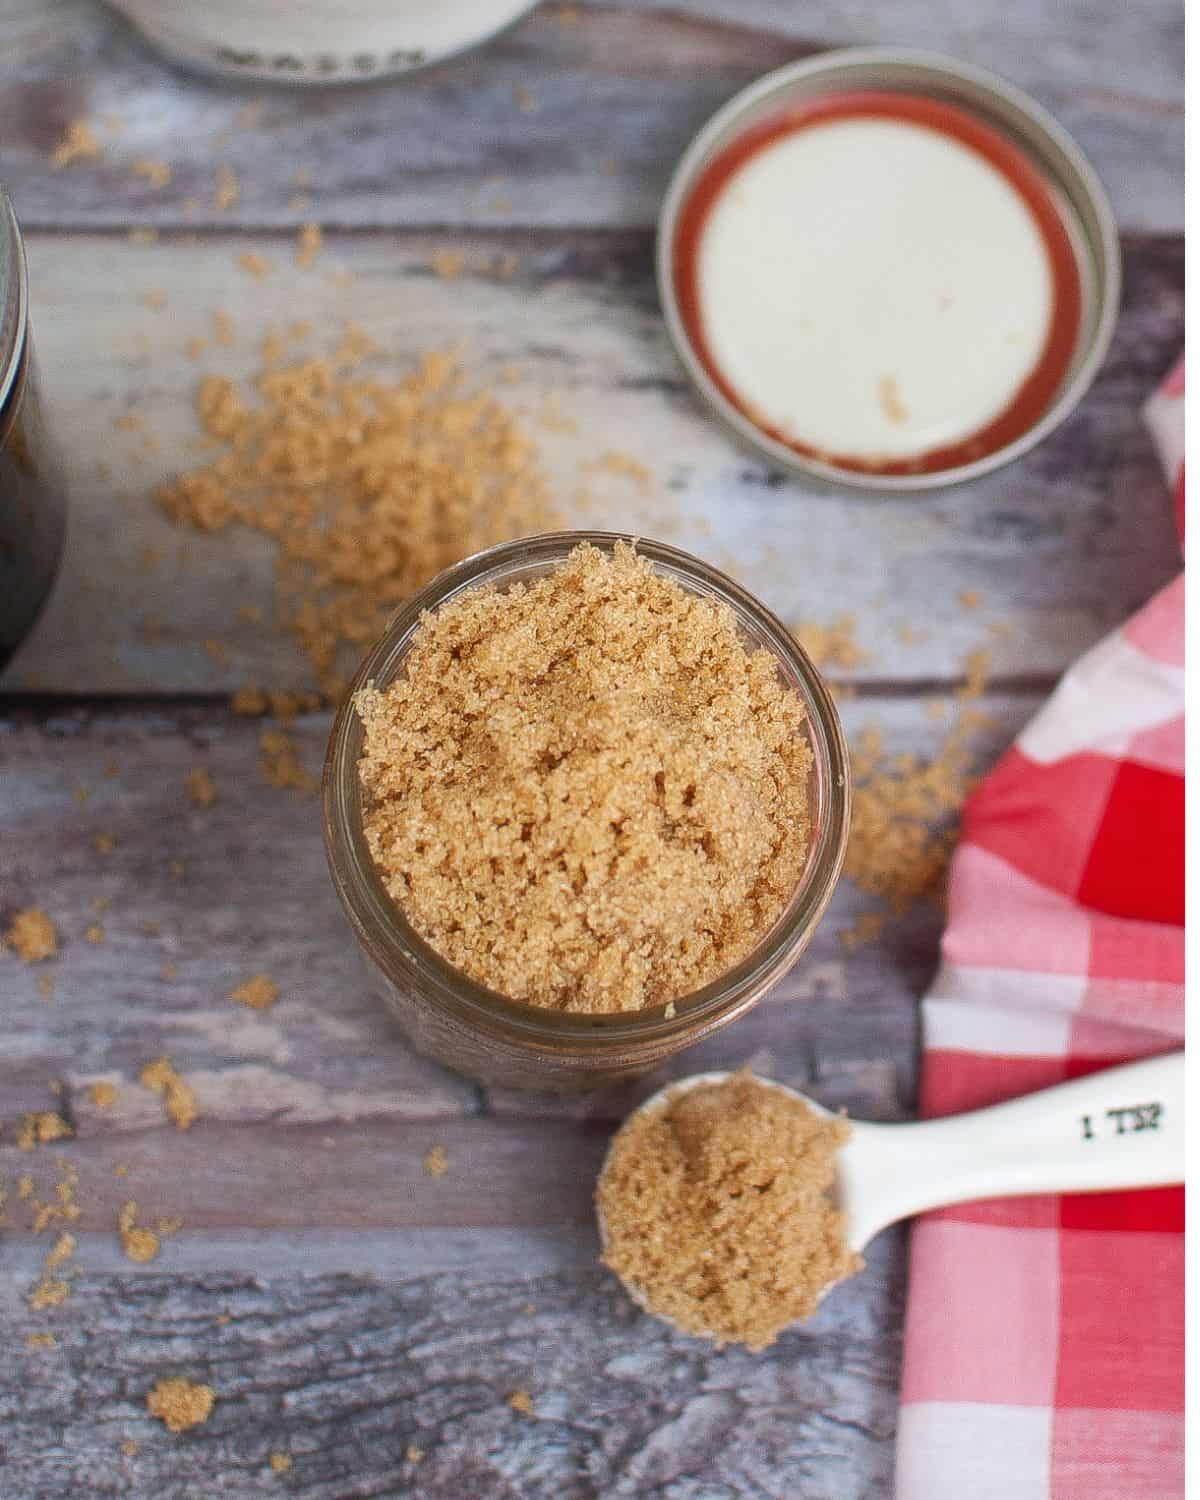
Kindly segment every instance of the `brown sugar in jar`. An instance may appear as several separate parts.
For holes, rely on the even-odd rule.
[[[798,883],[810,842],[808,782],[813,768],[802,701],[780,676],[769,651],[747,652],[728,607],[690,593],[622,542],[609,555],[583,543],[552,573],[503,593],[484,587],[461,595],[419,626],[403,673],[385,690],[363,687],[354,700],[366,732],[361,764],[366,839],[386,889],[420,934],[454,967],[510,998],[565,1011],[607,1013],[670,1003],[710,982],[744,956],[778,916]]]
[[[325,830],[333,878],[377,982],[417,1048],[478,1078],[531,1087],[585,1088],[639,1072],[722,1026],[756,1002],[806,945],[840,869],[848,818],[845,749],[833,705],[814,667],[782,625],[729,579],[673,548],[600,533],[558,533],[503,545],[451,569],[402,610],[364,665],[334,727],[325,777]]]

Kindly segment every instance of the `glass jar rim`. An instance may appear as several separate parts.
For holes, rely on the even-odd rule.
[[[339,708],[331,732],[322,781],[322,815],[327,857],[334,885],[357,939],[392,983],[415,983],[475,1028],[511,1039],[514,1034],[549,1051],[602,1044],[615,1048],[668,1040],[686,1032],[695,1039],[728,1023],[757,1000],[792,965],[827,906],[842,866],[849,834],[850,794],[848,753],[838,714],[828,687],[802,646],[773,614],[742,587],[703,560],[667,544],[622,532],[574,530],[539,534],[501,543],[472,555],[443,571],[397,610],[361,664]],[[813,842],[803,876],[787,906],[747,956],[701,988],[677,999],[670,1017],[661,1004],[636,1011],[578,1014],[513,1000],[476,982],[437,953],[413,928],[386,889],[370,855],[362,829],[358,764],[363,730],[352,699],[369,682],[385,688],[396,676],[422,618],[467,590],[503,582],[520,567],[543,572],[583,543],[609,552],[623,542],[675,581],[731,607],[739,624],[785,666],[804,703],[818,793]]]

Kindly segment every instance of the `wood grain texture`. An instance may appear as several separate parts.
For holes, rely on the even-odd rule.
[[[1109,360],[1078,413],[1027,458],[969,486],[921,498],[834,497],[776,475],[727,441],[687,388],[656,311],[647,235],[444,238],[382,234],[332,238],[312,270],[294,267],[290,240],[252,240],[276,267],[263,282],[237,268],[242,241],[222,237],[145,246],[98,236],[30,237],[35,333],[47,399],[70,466],[72,513],[64,571],[41,624],[7,675],[9,687],[73,693],[227,691],[248,679],[272,686],[303,686],[306,668],[290,640],[236,618],[241,603],[271,604],[271,547],[257,536],[182,534],[159,515],[147,494],[156,480],[196,461],[191,398],[201,368],[252,374],[263,333],[303,312],[331,345],[346,319],[369,329],[381,348],[374,368],[394,375],[410,368],[418,352],[462,341],[466,370],[485,383],[515,364],[523,378],[500,393],[525,415],[569,520],[673,540],[736,574],[790,622],[854,612],[868,660],[850,676],[871,681],[950,679],[991,622],[1009,632],[992,642],[997,674],[1052,677],[1129,613],[1178,570],[1178,548],[1160,472],[1139,416],[1142,400],[1177,355],[1182,325],[1182,246],[1174,239],[1127,237],[1125,310]],[[649,495],[621,476],[588,472],[588,465],[614,446],[644,464],[652,476]],[[189,336],[210,337],[212,309],[225,309],[239,326],[235,348],[209,347],[199,364],[184,352]],[[470,270],[456,281],[432,274],[430,256],[449,242],[465,251]],[[578,432],[550,431],[539,416],[548,395],[559,399]],[[510,280],[495,274],[500,254],[519,257]],[[161,312],[142,305],[143,294],[165,293]],[[354,272],[349,287],[330,283],[338,267]],[[225,646],[224,663],[205,652],[206,639]],[[135,432],[113,430],[130,413],[142,423]],[[978,594],[980,609],[963,610],[961,591]]]
[[[764,1357],[676,1336],[637,1312],[600,1268],[532,1275],[522,1264],[393,1279],[344,1274],[277,1276],[266,1258],[237,1269],[189,1275],[82,1274],[56,1323],[57,1348],[24,1351],[24,1334],[47,1325],[25,1314],[20,1281],[0,1274],[0,1315],[11,1333],[5,1360],[15,1379],[0,1386],[0,1419],[5,1431],[5,1500],[72,1494],[153,1496],[157,1500],[290,1494],[321,1500],[416,1496],[439,1500],[572,1500],[747,1496],[786,1500],[872,1500],[889,1492],[903,1271],[901,1237],[893,1232],[876,1242],[852,1295],[830,1297],[810,1326],[789,1333]],[[145,1414],[144,1396],[157,1379],[173,1373],[210,1383],[218,1396],[210,1421],[184,1436],[171,1436]],[[515,1388],[530,1391],[535,1415],[521,1418],[504,1403]],[[276,1478],[266,1462],[272,1450],[291,1454],[293,1469]],[[410,1443],[425,1450],[419,1466],[404,1459]],[[119,1454],[126,1437],[140,1445],[132,1459]]]
[[[496,225],[649,226],[674,162],[701,122],[738,89],[773,67],[834,45],[887,43],[923,46],[978,63],[1027,88],[1055,113],[1095,163],[1123,227],[1163,232],[1182,228],[1182,10],[1173,0],[1151,0],[1132,9],[1116,0],[1048,6],[1036,0],[952,0],[937,7],[911,0],[855,6],[713,0],[682,5],[655,0],[578,7],[578,22],[565,26],[547,6],[485,49],[402,81],[322,91],[265,90],[191,77],[165,66],[122,22],[90,0],[0,0],[0,119],[4,172],[25,222],[35,227],[211,223],[218,165],[229,164],[242,181],[241,203],[221,221],[251,227],[302,223],[306,212],[290,206],[302,171],[313,216],[332,226]],[[91,118],[107,146],[106,161],[50,173],[46,159],[70,119]],[[162,190],[130,174],[136,159],[165,160],[174,175]],[[239,112],[250,99],[264,106],[254,129],[238,127]]]

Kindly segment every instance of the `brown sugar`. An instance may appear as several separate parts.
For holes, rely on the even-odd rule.
[[[158,1380],[146,1398],[146,1406],[150,1415],[161,1419],[169,1431],[176,1433],[184,1431],[207,1420],[211,1413],[215,1398],[212,1388],[205,1384],[194,1383],[182,1378],[168,1378]]]
[[[526,1416],[532,1416],[534,1412],[532,1399],[528,1391],[521,1389],[516,1389],[506,1396],[506,1403],[515,1414]]]
[[[687,1332],[764,1349],[789,1324],[812,1315],[824,1290],[861,1268],[862,1259],[845,1245],[842,1219],[828,1195],[835,1178],[835,1151],[850,1135],[845,1120],[818,1115],[801,1100],[762,1083],[744,1069],[724,1081],[670,1092],[662,1108],[635,1113],[616,1134],[595,1195],[606,1241],[602,1258],[649,1310]]]
[[[421,623],[401,677],[381,692],[369,686],[355,700],[366,734],[360,766],[366,842],[391,897],[426,940],[455,967],[515,1000],[576,1012],[629,1011],[678,999],[714,979],[747,954],[779,915],[796,888],[809,846],[808,785],[812,763],[803,704],[783,682],[770,652],[747,653],[727,608],[682,589],[624,543],[610,556],[584,544],[547,576],[509,591],[470,589]]]
[[[278,995],[278,988],[269,973],[257,973],[229,992],[228,998],[232,1001],[257,1010],[266,1010],[272,1007]]]
[[[434,1144],[425,1154],[423,1161],[424,1170],[431,1178],[438,1179],[445,1175],[449,1166],[448,1156],[445,1147],[439,1144]]]
[[[449,355],[427,354],[412,375],[393,381],[353,373],[369,351],[362,339],[348,338],[334,355],[263,370],[248,389],[211,375],[197,388],[196,407],[201,426],[222,449],[210,463],[179,475],[159,495],[166,513],[178,523],[213,532],[238,524],[269,537],[277,547],[275,577],[281,625],[297,637],[327,696],[339,699],[344,686],[337,659],[340,648],[360,655],[399,604],[442,569],[480,548],[523,534],[551,529],[557,518],[531,441],[515,419],[486,389],[472,388]],[[233,338],[228,319],[218,325],[218,340]]]
[[[98,1109],[108,1109],[114,1104],[117,1096],[116,1088],[111,1082],[99,1081],[89,1086],[88,1092],[93,1105]]]
[[[293,1462],[291,1456],[284,1452],[276,1450],[271,1452],[268,1459],[269,1466],[272,1472],[278,1474],[286,1473],[292,1468]]]
[[[137,1225],[137,1203],[128,1200],[119,1211],[117,1226],[123,1253],[130,1260],[139,1263],[146,1263],[155,1258],[160,1248],[159,1236],[151,1230]]]
[[[169,164],[162,161],[146,159],[137,159],[132,162],[130,170],[133,175],[145,181],[153,188],[162,188],[170,184],[172,177],[172,170]]]
[[[162,1096],[166,1113],[180,1131],[188,1129],[196,1117],[196,1105],[194,1092],[177,1074],[165,1056],[147,1064],[140,1070],[139,1081],[142,1086]]]
[[[38,1111],[24,1114],[15,1141],[19,1150],[31,1150],[37,1145],[71,1137],[72,1132],[70,1126],[61,1116],[52,1111]]]
[[[791,627],[793,634],[817,667],[855,668],[869,661],[869,655],[859,644],[856,638],[857,623],[853,615],[841,614],[825,625],[809,620],[799,621]]]
[[[306,223],[298,233],[295,255],[295,264],[305,270],[314,263],[322,247],[322,232],[318,224]]]
[[[81,118],[68,123],[62,138],[55,146],[51,154],[51,166],[57,169],[65,167],[77,161],[98,160],[103,157],[103,149],[89,123]]]
[[[187,781],[189,796],[194,804],[201,807],[211,806],[217,800],[217,793],[207,769],[203,767],[197,767],[188,772]]]
[[[40,907],[28,907],[15,913],[5,934],[5,943],[22,962],[30,963],[42,961],[55,956],[57,952],[57,936],[53,923]]]
[[[269,275],[272,269],[272,262],[257,251],[248,250],[241,253],[238,258],[238,263],[241,269],[258,279],[262,279]]]

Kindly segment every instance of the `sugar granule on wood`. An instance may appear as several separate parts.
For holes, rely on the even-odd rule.
[[[974,650],[963,662],[964,682],[955,695],[961,709],[934,757],[923,763],[911,754],[889,755],[878,729],[866,729],[851,747],[850,758],[854,790],[849,842],[843,870],[861,890],[885,903],[894,915],[903,915],[920,900],[939,900],[943,889],[946,869],[957,840],[956,817],[975,780],[970,735],[988,720],[971,706],[984,690],[989,663],[987,652]]]
[[[257,251],[248,250],[241,253],[238,258],[238,264],[241,269],[258,279],[262,279],[269,275],[272,269],[272,262]]]
[[[354,700],[366,733],[360,763],[366,843],[389,894],[422,936],[458,970],[516,1000],[576,1012],[628,1011],[677,999],[710,982],[747,954],[777,918],[796,888],[809,847],[808,787],[812,764],[803,703],[783,681],[770,652],[745,650],[731,611],[663,576],[626,544],[610,556],[584,545],[550,573],[505,592],[472,588],[422,622],[400,677],[385,689],[366,688]]]
[[[126,1258],[137,1263],[147,1263],[156,1257],[160,1248],[159,1236],[153,1231],[137,1224],[137,1205],[135,1201],[129,1200],[121,1208],[118,1215],[118,1230],[122,1251]]]
[[[214,195],[213,206],[217,212],[223,212],[237,205],[240,199],[240,185],[236,174],[228,165],[222,165],[218,172],[218,184]]]
[[[228,998],[232,1001],[257,1010],[266,1010],[272,1007],[278,996],[278,988],[269,974],[264,972],[252,976],[229,992]]]
[[[853,615],[845,613],[837,616],[827,626],[811,620],[799,621],[791,627],[794,636],[815,664],[819,667],[833,666],[849,669],[859,666],[869,661],[869,654],[859,644],[856,638],[857,621]]]
[[[466,264],[466,257],[462,251],[451,249],[439,249],[431,256],[430,265],[436,277],[443,280],[455,280],[463,274]]]
[[[298,234],[295,255],[295,264],[305,270],[314,263],[322,247],[322,232],[318,224],[312,222],[304,224]]]
[[[201,426],[222,449],[213,461],[178,476],[159,493],[163,509],[176,522],[212,533],[237,524],[269,537],[276,544],[275,584],[282,627],[296,636],[328,697],[341,697],[338,650],[361,654],[399,604],[443,568],[484,547],[519,535],[552,529],[557,519],[531,439],[488,390],[472,386],[448,354],[427,354],[406,379],[354,374],[366,353],[363,339],[346,338],[336,354],[266,370],[246,389],[220,376],[208,376],[199,386],[195,405]]]
[[[149,1414],[162,1420],[168,1431],[179,1433],[206,1421],[210,1416],[215,1400],[214,1390],[206,1384],[194,1383],[182,1378],[168,1378],[158,1380],[145,1399]]]
[[[52,1348],[56,1346],[56,1340],[52,1334],[43,1332],[34,1332],[26,1336],[25,1345],[27,1349],[41,1349]]]
[[[408,1444],[404,1451],[404,1456],[406,1461],[415,1465],[421,1463],[425,1456],[425,1450],[419,1446],[414,1444]]]
[[[97,1109],[110,1109],[116,1100],[117,1092],[115,1087],[111,1082],[99,1081],[89,1086],[88,1093],[92,1103]]]
[[[93,923],[88,925],[84,930],[83,936],[86,941],[94,945],[101,945],[105,940],[105,936],[103,928],[98,924]]]
[[[136,1455],[138,1451],[138,1444],[135,1440],[126,1438],[122,1441],[119,1446],[121,1454],[126,1457],[132,1457]]]
[[[172,167],[164,161],[145,159],[137,159],[132,162],[130,168],[131,174],[145,181],[152,187],[158,189],[169,185],[172,179]]]
[[[284,1452],[276,1450],[271,1452],[268,1459],[269,1467],[273,1473],[280,1474],[288,1472],[293,1467],[293,1461],[290,1455]]]
[[[54,1111],[37,1111],[24,1114],[16,1138],[17,1148],[23,1150],[32,1150],[36,1145],[47,1144],[57,1140],[69,1138],[72,1134],[69,1123]]]
[[[106,857],[112,854],[115,848],[115,840],[112,834],[107,832],[99,832],[93,836],[93,846],[97,854],[102,857]]]
[[[533,1416],[533,1403],[529,1392],[523,1389],[518,1389],[509,1393],[505,1399],[507,1404],[514,1413],[525,1416]]]
[[[13,916],[4,935],[5,945],[24,963],[40,962],[55,956],[57,952],[57,934],[51,919],[40,907],[29,907],[17,911]]]
[[[103,147],[96,137],[90,124],[81,118],[68,122],[63,136],[53,149],[50,157],[52,167],[59,169],[80,161],[102,159]]]
[[[689,1333],[763,1349],[789,1324],[812,1316],[823,1291],[862,1268],[862,1259],[845,1244],[843,1220],[828,1195],[836,1176],[835,1153],[851,1133],[845,1120],[818,1115],[799,1099],[763,1084],[744,1069],[724,1081],[670,1092],[661,1109],[633,1114],[615,1137],[597,1187],[596,1200],[605,1233],[603,1260],[653,1312]]]
[[[142,1086],[160,1095],[163,1099],[165,1112],[180,1131],[188,1129],[196,1118],[196,1104],[194,1091],[180,1078],[168,1060],[164,1057],[144,1065],[138,1077]]]
[[[318,785],[317,779],[304,768],[297,755],[294,741],[281,730],[263,730],[259,737],[260,758],[259,768],[262,778],[270,785],[278,789],[288,789],[307,794],[315,792]]]
[[[217,793],[207,769],[203,767],[196,767],[187,774],[187,786],[190,799],[196,806],[209,807],[217,800]]]
[[[434,1144],[425,1154],[423,1160],[423,1168],[431,1178],[438,1179],[445,1175],[449,1166],[448,1156],[445,1147],[439,1144]]]

